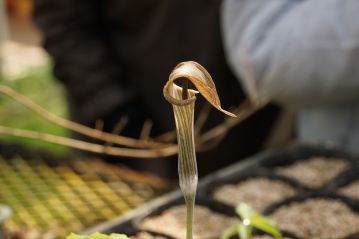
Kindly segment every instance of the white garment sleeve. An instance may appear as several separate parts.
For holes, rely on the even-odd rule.
[[[359,100],[359,0],[225,0],[222,9],[222,30],[226,52],[230,65],[240,80],[247,93],[252,99],[268,97],[284,105],[297,108],[316,107]]]

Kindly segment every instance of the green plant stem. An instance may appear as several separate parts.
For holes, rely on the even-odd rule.
[[[186,237],[186,239],[192,239],[193,237],[193,220],[194,212],[195,200],[189,201],[190,200],[186,200],[187,214]]]

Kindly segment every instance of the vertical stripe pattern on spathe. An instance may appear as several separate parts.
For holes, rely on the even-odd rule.
[[[192,239],[193,212],[194,208],[196,191],[198,180],[198,176],[196,160],[195,149],[193,124],[194,120],[194,105],[195,101],[194,101],[186,105],[173,105],[176,127],[177,132],[178,150],[179,157],[178,160],[178,167],[179,179],[180,187],[184,196],[186,202],[187,210],[187,239]]]
[[[194,102],[190,103],[191,104],[181,106],[173,105],[176,125],[177,130],[177,134],[179,158],[178,165],[180,186],[185,196],[195,195],[196,188],[198,179],[197,169],[194,140],[193,128],[194,106]]]

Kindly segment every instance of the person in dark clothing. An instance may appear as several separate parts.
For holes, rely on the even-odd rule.
[[[179,62],[189,60],[197,61],[209,71],[216,83],[223,106],[227,107],[237,105],[245,98],[237,80],[227,65],[224,55],[220,33],[219,12],[221,1],[217,0],[204,1],[174,0],[170,1],[160,0],[133,1],[129,0],[35,0],[34,20],[43,32],[45,40],[44,45],[54,61],[55,76],[65,84],[72,119],[85,125],[92,126],[97,119],[103,119],[106,131],[111,131],[116,121],[123,115],[128,115],[130,124],[123,134],[133,137],[138,137],[141,126],[146,118],[153,119],[157,135],[174,128],[174,122],[170,106],[162,97],[162,88],[170,72]],[[250,119],[234,129],[219,146],[216,150],[198,155],[198,167],[200,176],[251,154],[259,150],[276,116],[277,108],[270,107],[263,110]],[[166,176],[176,176],[176,160],[164,159],[143,162],[146,166],[171,164],[158,172]],[[216,112],[212,112],[205,127],[207,128],[221,122],[223,116]],[[142,159],[132,160],[137,165],[141,165]]]

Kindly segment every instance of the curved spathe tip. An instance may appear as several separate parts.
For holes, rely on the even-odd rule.
[[[185,105],[190,103],[196,99],[195,94],[199,93],[214,107],[223,113],[229,116],[233,117],[237,117],[236,115],[221,108],[221,104],[219,98],[215,85],[210,75],[205,68],[198,63],[193,61],[188,61],[186,62],[182,62],[177,65],[171,73],[168,80],[163,89],[163,93],[165,98],[172,104],[179,105]],[[181,78],[185,78],[192,82],[198,91],[192,90],[188,90],[189,96],[187,99],[182,99],[182,88],[174,83],[174,81]]]

